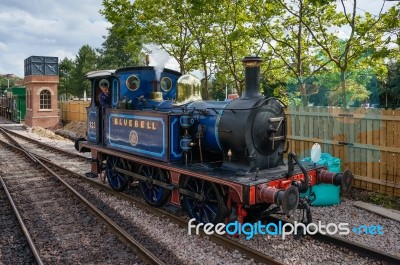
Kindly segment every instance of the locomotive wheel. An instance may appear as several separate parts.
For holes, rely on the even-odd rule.
[[[122,191],[126,189],[128,187],[130,179],[129,177],[123,174],[116,171],[115,168],[116,167],[124,169],[128,169],[126,162],[122,159],[115,156],[108,156],[106,164],[106,174],[108,181],[109,185],[115,190],[118,191]]]
[[[186,212],[191,219],[195,218],[198,223],[212,223],[216,224],[222,221],[224,217],[224,200],[215,184],[201,179],[194,178],[188,177],[183,184],[183,188],[192,192],[194,192],[202,195],[205,199],[201,200],[186,195],[183,195],[183,205]]]
[[[148,178],[148,181],[140,181],[139,185],[141,194],[144,200],[150,205],[154,207],[160,207],[166,203],[171,192],[170,190],[161,187],[152,183],[153,180],[156,180],[168,183],[169,179],[167,173],[159,168],[148,166],[144,166],[142,165],[139,170],[139,174]]]

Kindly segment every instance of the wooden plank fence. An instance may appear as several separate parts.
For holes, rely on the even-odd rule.
[[[60,120],[67,121],[67,122],[74,121],[87,121],[87,114],[86,107],[89,107],[90,103],[90,101],[61,101],[58,103],[58,107],[60,111]]]
[[[368,190],[379,191],[394,196],[400,197],[400,110],[370,109],[351,109],[347,110],[333,107],[290,107],[286,110],[289,150],[296,152],[301,157],[308,157],[313,143],[319,143],[323,151],[341,159],[341,169],[351,169],[355,177],[355,186]]]

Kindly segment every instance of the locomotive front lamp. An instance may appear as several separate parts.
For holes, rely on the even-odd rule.
[[[232,152],[230,148],[227,153],[228,157],[229,157],[229,161],[231,161],[232,156]]]

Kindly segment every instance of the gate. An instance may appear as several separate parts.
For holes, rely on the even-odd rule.
[[[355,186],[363,189],[377,191],[400,197],[400,142],[399,138],[400,122],[400,110],[368,109],[361,108],[348,110],[335,107],[289,107],[286,111],[288,130],[288,139],[290,150],[295,152],[301,157],[310,156],[310,149],[314,143],[320,143],[323,152],[329,153],[342,160],[342,170],[349,169],[353,172],[355,179]]]

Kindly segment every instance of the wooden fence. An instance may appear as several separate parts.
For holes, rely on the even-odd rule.
[[[67,121],[67,122],[74,121],[86,121],[87,119],[87,114],[86,107],[90,106],[90,101],[61,101],[58,103],[58,107],[60,111],[59,116],[60,114],[60,120]]]
[[[290,150],[295,152],[302,157],[310,156],[310,150],[313,144],[320,143],[322,151],[340,158],[342,162],[341,169],[350,169],[355,177],[355,186],[364,189],[378,191],[400,197],[400,110],[368,109],[352,109],[348,110],[332,107],[307,107],[305,108],[288,108],[286,112]]]

